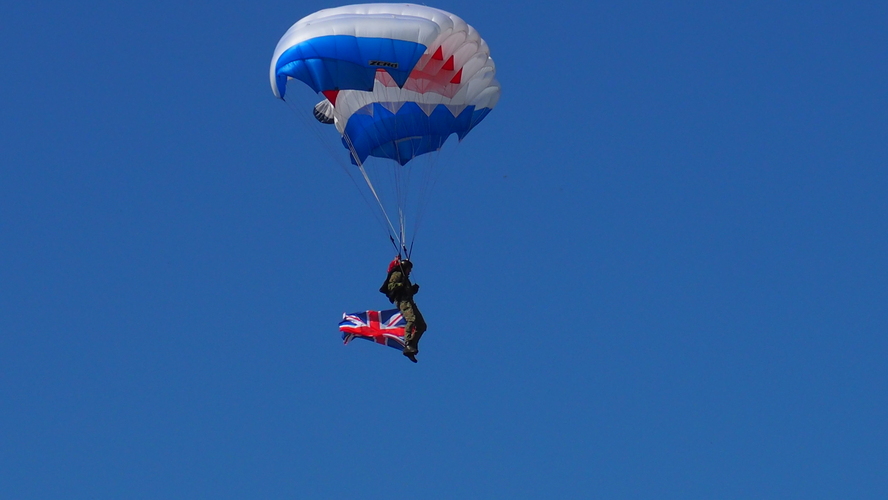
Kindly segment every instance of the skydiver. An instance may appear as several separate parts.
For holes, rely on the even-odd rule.
[[[406,322],[405,331],[405,346],[402,353],[413,362],[417,363],[416,356],[419,352],[418,343],[427,326],[421,313],[412,298],[419,291],[419,285],[410,283],[409,277],[413,264],[409,260],[396,257],[389,265],[387,278],[380,291],[386,295],[392,303],[396,304]]]

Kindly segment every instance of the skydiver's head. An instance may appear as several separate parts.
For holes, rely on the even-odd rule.
[[[412,269],[413,265],[412,262],[407,259],[404,259],[400,261],[400,266],[404,273],[405,273],[409,274]]]

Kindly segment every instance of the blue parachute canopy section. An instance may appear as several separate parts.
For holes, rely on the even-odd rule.
[[[355,90],[372,91],[377,71],[384,68],[399,86],[403,86],[409,76],[410,72],[427,48],[415,42],[382,38],[362,38],[344,35],[332,35],[314,38],[301,42],[285,51],[278,59],[276,65],[277,82],[281,98],[284,94],[287,78],[295,78],[305,83],[318,93],[327,90]]]
[[[345,146],[353,151],[352,162],[357,164],[366,160],[368,156],[393,159],[403,166],[416,156],[440,149],[450,135],[455,134],[461,139],[489,112],[489,108],[477,110],[472,106],[465,107],[457,117],[444,105],[437,105],[429,115],[415,103],[405,103],[395,114],[378,103],[370,104],[368,114],[358,113],[352,116],[347,125],[344,134],[352,140],[350,145],[343,139]]]

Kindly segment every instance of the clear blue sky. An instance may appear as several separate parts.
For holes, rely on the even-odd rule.
[[[418,365],[393,350],[361,341],[343,347],[336,327],[342,312],[387,306],[377,289],[393,252],[349,179],[268,88],[268,65],[277,40],[299,17],[339,4],[297,1],[4,2],[0,46],[0,495],[12,499],[472,498],[875,499],[888,498],[888,98],[888,8],[882,2],[444,2],[431,5],[456,13],[478,29],[490,45],[504,93],[499,105],[460,146],[457,160],[441,174],[417,243],[418,301],[430,325]]]

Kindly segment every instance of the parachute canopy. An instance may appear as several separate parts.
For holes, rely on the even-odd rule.
[[[360,166],[369,156],[392,159],[403,165],[419,155],[439,150],[450,135],[456,134],[461,141],[496,105],[501,92],[488,46],[474,29],[457,16],[431,7],[407,4],[361,4],[322,10],[295,23],[279,41],[271,62],[270,77],[273,94],[284,99],[288,80],[298,79],[325,98],[315,109],[315,116],[320,120],[334,123],[351,155],[352,162]]]

